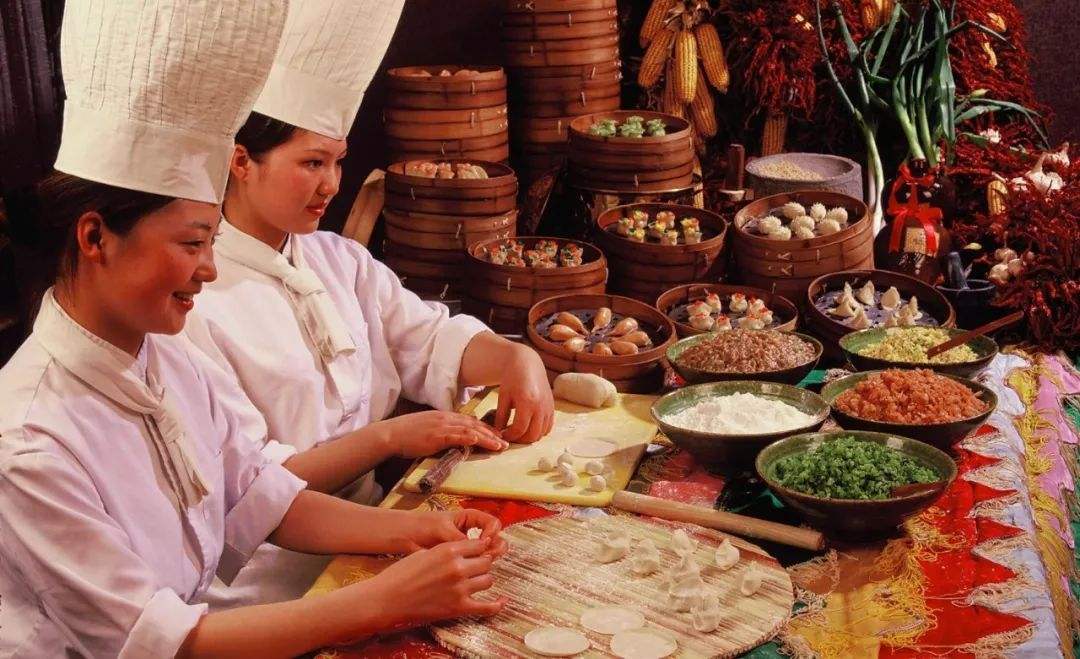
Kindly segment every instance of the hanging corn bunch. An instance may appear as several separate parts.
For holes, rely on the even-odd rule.
[[[645,89],[652,89],[662,83],[664,88],[651,96],[659,99],[660,109],[665,113],[689,119],[693,126],[696,141],[703,145],[703,138],[715,136],[718,130],[711,88],[723,93],[729,89],[730,75],[723,47],[716,29],[708,20],[712,13],[708,0],[652,0],[639,34],[639,39],[645,51],[638,74],[638,84]]]
[[[764,125],[762,143],[761,155],[764,156],[774,155],[783,152],[786,139],[786,134],[788,118],[786,114],[780,113],[770,113],[767,118]]]
[[[995,179],[989,182],[987,186],[987,203],[989,214],[993,216],[999,215],[1005,212],[1009,191],[1006,183],[1003,180]]]

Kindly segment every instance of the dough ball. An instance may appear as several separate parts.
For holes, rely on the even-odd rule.
[[[598,375],[586,373],[563,373],[555,378],[553,388],[553,394],[557,398],[588,407],[597,408],[612,406],[616,403],[618,394],[614,384]]]

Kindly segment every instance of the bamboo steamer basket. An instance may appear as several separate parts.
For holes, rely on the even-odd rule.
[[[432,250],[407,246],[396,243],[392,240],[384,240],[383,245],[384,256],[383,260],[400,279],[405,287],[421,295],[443,297],[461,295],[460,284],[464,280],[465,264],[465,256],[463,250]]]
[[[608,279],[607,261],[602,252],[591,244],[572,240],[529,236],[516,238],[530,249],[540,240],[555,240],[561,244],[574,243],[583,249],[583,265],[574,267],[542,268],[520,267],[494,264],[480,257],[480,251],[502,241],[495,239],[474,243],[467,249],[467,258],[470,296],[479,301],[510,307],[527,309],[541,299],[560,294],[577,292],[598,287],[603,291]]]
[[[426,153],[434,153],[453,158],[452,153],[467,151],[485,150],[505,145],[508,140],[507,135],[496,135],[476,138],[454,139],[414,140],[391,138],[386,138],[386,146],[392,150],[405,151],[412,151]]]
[[[835,192],[810,190],[776,195],[754,201],[742,208],[735,216],[732,242],[737,276],[741,283],[765,289],[785,296],[802,304],[805,299],[807,288],[816,277],[843,270],[871,268],[873,264],[873,241],[872,224],[866,204],[859,199]],[[808,207],[815,202],[823,203],[827,207],[843,206],[849,210],[849,225],[837,233],[808,240],[778,241],[752,234],[743,228],[750,222],[790,201],[796,201]]]
[[[640,181],[636,183],[618,183],[588,178],[575,174],[570,179],[572,185],[579,188],[597,191],[605,191],[611,193],[620,193],[629,192],[643,195],[669,193],[689,188],[694,184],[694,176],[692,172],[690,175],[676,179],[668,179],[660,181]]]
[[[573,164],[587,168],[596,167],[608,172],[626,171],[631,172],[649,172],[674,168],[686,165],[685,152],[681,150],[673,151],[666,153],[658,153],[647,156],[636,154],[621,156],[602,154],[592,154],[587,157],[587,163],[582,163],[582,153],[580,149],[568,150],[568,156]]]
[[[557,67],[599,64],[616,60],[619,56],[618,46],[609,46],[571,51],[549,51],[526,53],[505,53],[504,59],[509,67]]]
[[[429,178],[404,174],[405,167],[408,161],[395,163],[389,166],[386,173],[386,188],[388,192],[444,199],[481,199],[496,198],[517,192],[517,178],[510,167],[498,163],[451,158],[440,162],[447,162],[452,166],[460,164],[469,164],[481,167],[487,173],[488,178],[479,179],[457,178]]]
[[[573,84],[563,86],[529,85],[514,85],[510,87],[509,97],[512,103],[535,103],[539,104],[585,102],[593,98],[606,98],[619,95],[621,88],[618,76],[609,79],[604,79],[601,84],[589,84],[573,79]],[[563,80],[558,77],[547,80]]]
[[[566,143],[569,132],[569,126],[574,117],[570,116],[550,118],[526,118],[516,119],[510,129],[510,136],[516,141],[539,143],[557,143],[562,144]]]
[[[438,250],[405,246],[396,243],[390,240],[384,240],[382,246],[385,255],[398,257],[400,259],[407,259],[414,262],[441,265],[456,265],[464,267],[467,262],[467,255],[465,250]]]
[[[788,299],[761,289],[743,286],[711,283],[692,283],[674,287],[661,294],[655,302],[656,308],[671,319],[680,338],[706,333],[671,317],[671,311],[677,306],[704,299],[709,294],[715,293],[723,297],[740,292],[748,297],[760,298],[773,313],[777,324],[769,328],[784,331],[795,331],[799,317],[798,308]]]
[[[465,109],[450,109],[444,110],[422,109],[405,109],[387,108],[383,110],[383,120],[387,122],[402,123],[432,123],[436,124],[449,123],[462,123],[473,124],[479,122],[506,119],[508,112],[505,105],[497,105],[492,107]]]
[[[494,119],[448,123],[424,122],[404,122],[384,121],[384,133],[392,138],[420,140],[436,140],[450,138],[472,138],[506,134],[508,127],[507,117],[499,117]]]
[[[465,250],[471,243],[511,237],[512,231],[508,229],[488,231],[478,231],[472,232],[463,230],[459,232],[422,232],[409,228],[403,228],[388,221],[385,228],[387,238],[404,247],[415,247],[434,250]]]
[[[655,392],[662,381],[664,369],[662,361],[668,346],[674,342],[676,335],[673,323],[656,309],[640,301],[613,295],[585,295],[575,294],[549,298],[539,302],[529,310],[526,332],[530,343],[540,355],[551,377],[567,372],[593,373],[609,379],[623,392],[648,393]],[[594,309],[607,306],[616,314],[635,318],[653,329],[654,346],[635,355],[615,356],[602,356],[589,353],[573,353],[558,343],[549,341],[538,333],[536,326],[543,318],[560,311]]]
[[[564,52],[609,49],[618,45],[619,38],[617,30],[603,34],[589,37],[553,40],[519,41],[503,41],[503,49],[508,56],[529,55],[544,53]]]
[[[510,145],[507,143],[498,147],[474,151],[454,152],[452,157],[468,160],[481,160],[503,164],[508,164],[510,155]],[[435,160],[446,159],[444,155],[436,153],[404,151],[389,151],[390,158],[394,161],[419,160]]]
[[[504,25],[501,29],[501,36],[504,41],[517,42],[576,39],[600,36],[617,33],[618,29],[616,20],[605,19],[596,21],[549,25],[530,25],[524,26]]]
[[[526,12],[504,11],[501,18],[502,26],[521,27],[557,25],[570,25],[601,21],[616,20],[618,15],[617,8],[613,5],[608,7],[589,9],[576,9],[564,8],[557,11],[535,12]]]
[[[597,182],[602,185],[615,186],[623,185],[637,187],[641,184],[646,183],[666,182],[672,184],[667,187],[678,187],[689,185],[693,173],[694,165],[693,160],[667,169],[649,170],[616,170],[594,169],[580,166],[573,158],[570,162],[573,175],[584,180]]]
[[[384,207],[383,215],[389,225],[393,225],[400,229],[429,233],[440,233],[458,235],[463,233],[500,232],[511,230],[516,226],[517,210],[495,216],[454,216],[396,211]]]
[[[495,107],[507,104],[507,90],[503,88],[498,90],[472,93],[455,93],[427,92],[421,93],[393,92],[387,94],[386,107],[423,110],[468,109]]]
[[[651,154],[659,152],[667,153],[673,151],[688,150],[690,155],[686,160],[692,160],[693,156],[692,140],[689,122],[676,116],[657,112],[641,110],[624,110],[580,116],[572,121],[569,131],[571,146],[575,149],[580,149],[582,163],[589,162],[589,153],[600,153],[619,156],[630,154]],[[665,136],[633,138],[615,136],[611,137],[592,135],[588,132],[590,125],[604,119],[614,119],[621,124],[630,116],[641,116],[646,122],[653,119],[662,119],[669,130]]]
[[[835,358],[843,358],[844,354],[839,345],[839,339],[854,330],[842,322],[831,317],[817,307],[814,302],[823,292],[842,288],[844,282],[863,282],[869,277],[874,283],[876,289],[883,291],[894,285],[905,299],[913,295],[918,298],[920,309],[937,320],[941,327],[950,328],[955,327],[956,316],[954,309],[946,297],[933,286],[913,277],[892,271],[869,269],[850,269],[826,274],[814,279],[803,293],[802,302],[804,306],[804,324],[810,333],[821,339],[827,354]]]
[[[505,88],[506,84],[505,73],[501,66],[489,65],[466,66],[458,65],[431,65],[429,66],[415,66],[395,67],[387,70],[387,86],[392,92],[437,93],[473,93],[483,91],[492,91]],[[465,69],[478,72],[467,76],[439,76],[441,70],[447,70],[453,73]],[[414,75],[424,71],[431,76]]]
[[[484,216],[497,215],[513,210],[516,206],[516,193],[489,199],[451,199],[413,198],[406,195],[395,194],[387,191],[385,198],[385,205],[393,209],[454,216]]]
[[[654,302],[661,293],[675,285],[689,281],[719,281],[724,272],[725,264],[721,257],[728,230],[728,223],[718,214],[690,206],[662,203],[643,203],[618,206],[604,211],[597,217],[594,227],[595,240],[608,258],[611,271],[610,290],[650,303]],[[700,243],[692,245],[681,244],[672,246],[653,243],[638,243],[618,235],[609,228],[633,210],[643,210],[653,217],[660,211],[674,212],[677,221],[687,214],[697,218],[702,228],[716,234]]]
[[[462,311],[481,320],[496,333],[508,335],[524,335],[528,314],[528,309],[504,306],[477,300],[469,296],[466,291],[462,299]]]
[[[503,14],[516,14],[562,13],[570,11],[590,11],[617,8],[617,0],[504,0],[502,7]]]
[[[608,96],[588,95],[583,92],[576,98],[563,101],[543,102],[527,101],[523,99],[512,100],[515,106],[516,116],[538,118],[551,118],[567,116],[582,112],[596,112],[616,110],[621,106],[621,96],[616,86],[614,93]]]
[[[514,84],[540,85],[541,81],[555,79],[570,79],[575,78],[584,82],[595,80],[601,80],[609,76],[622,73],[621,59],[612,60],[594,64],[563,66],[534,67],[518,68],[513,71]]]

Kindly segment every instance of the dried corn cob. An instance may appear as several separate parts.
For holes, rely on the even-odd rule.
[[[707,79],[717,90],[723,93],[727,91],[730,81],[730,76],[725,54],[715,26],[710,23],[701,23],[694,31],[697,43],[697,47]]]
[[[691,105],[691,114],[692,120],[698,132],[705,138],[716,136],[718,129],[715,112],[715,107],[711,91],[705,83],[705,73],[699,70],[698,74],[699,78],[696,85],[696,93]]]
[[[638,84],[644,88],[652,87],[658,82],[675,39],[675,33],[671,30],[666,28],[658,32],[649,46],[642,60],[638,75]]]
[[[1005,32],[1008,26],[1003,17],[993,12],[988,12],[987,17],[987,21],[993,29],[999,32]]]
[[[774,155],[783,152],[786,135],[787,121],[787,115],[780,113],[772,113],[767,118],[764,124],[761,155],[763,156]]]
[[[649,45],[660,30],[664,28],[664,24],[673,5],[676,0],[653,0],[647,13],[639,33],[639,42],[643,49]]]
[[[876,0],[880,24],[885,24],[889,22],[895,6],[895,0]]]
[[[1008,195],[1008,188],[1005,182],[999,179],[991,180],[987,187],[987,204],[989,212],[991,216],[1002,214],[1006,211],[1006,202]]]
[[[662,108],[663,112],[685,119],[685,114],[684,105],[678,101],[675,94],[674,87],[674,64],[669,62],[666,69],[662,101]]]
[[[697,49],[694,34],[689,30],[681,30],[676,37],[675,44],[675,91],[677,99],[686,105],[693,101],[695,94],[698,75],[697,62]]]
[[[875,0],[863,0],[860,4],[860,14],[865,28],[869,31],[877,29],[881,24],[881,16],[880,11]]]

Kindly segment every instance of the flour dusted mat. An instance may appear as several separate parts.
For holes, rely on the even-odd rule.
[[[582,627],[579,616],[589,608],[618,606],[638,611],[645,616],[647,629],[676,640],[678,648],[671,657],[734,657],[772,638],[789,618],[793,604],[793,587],[787,572],[763,549],[732,536],[701,527],[680,525],[698,543],[693,557],[700,566],[707,591],[719,597],[723,618],[716,631],[702,634],[694,630],[690,613],[676,613],[669,604],[666,574],[679,559],[669,545],[675,526],[648,519],[619,515],[584,521],[566,517],[545,518],[511,526],[502,533],[510,545],[509,552],[492,567],[496,585],[483,597],[507,596],[510,602],[500,615],[491,618],[462,620],[431,627],[441,645],[461,656],[483,658],[535,657],[522,641],[527,633],[538,627],[556,626],[574,629],[585,635],[590,645],[580,657],[614,657],[610,649],[611,638]],[[594,560],[604,539],[612,529],[624,529],[631,537],[631,551],[642,539],[651,538],[661,553],[661,570],[644,578],[631,572],[631,556],[606,565]],[[740,562],[725,572],[715,566],[716,549],[726,537],[740,550]],[[763,580],[755,595],[745,596],[740,593],[741,576],[753,564]]]
[[[514,444],[501,453],[476,452],[456,467],[438,491],[452,494],[601,507],[609,505],[615,491],[625,488],[646,448],[658,431],[650,411],[655,396],[621,394],[615,407],[593,409],[560,400],[555,401],[555,417],[553,431],[532,445]],[[596,493],[588,488],[589,476],[583,470],[588,458],[575,458],[575,469],[579,474],[578,481],[570,486],[563,485],[555,472],[544,472],[537,469],[539,458],[546,456],[553,460],[565,450],[581,442],[596,442],[613,444],[615,452],[601,460],[610,471],[605,490]],[[419,492],[419,482],[438,461],[429,457],[412,470],[403,481],[403,489],[412,492]],[[472,412],[478,417],[497,406],[497,392],[493,391]]]

